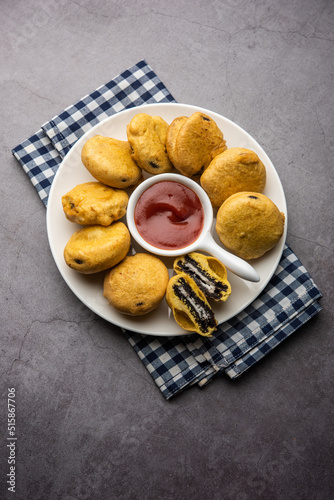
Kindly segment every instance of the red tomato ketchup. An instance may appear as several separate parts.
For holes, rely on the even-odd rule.
[[[202,205],[198,196],[192,189],[178,182],[166,180],[158,182],[149,187],[139,198],[134,211],[134,218],[137,229],[140,234],[148,243],[157,248],[169,250],[184,248],[194,242],[198,237],[202,231],[204,220],[204,213]]]

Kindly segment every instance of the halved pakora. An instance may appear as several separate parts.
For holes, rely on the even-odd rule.
[[[204,294],[190,277],[183,273],[172,276],[168,283],[166,293],[166,300],[168,305],[171,309],[175,320],[184,330],[197,332],[199,334],[206,337],[211,336],[216,329],[218,324],[213,311]]]
[[[231,287],[227,277],[227,271],[224,265],[219,260],[214,257],[195,252],[192,252],[175,259],[173,268],[177,274],[183,273],[187,275],[195,281],[197,285],[202,291],[206,297],[215,301],[221,301],[225,302],[231,294]]]

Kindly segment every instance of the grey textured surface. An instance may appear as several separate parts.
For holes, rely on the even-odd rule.
[[[333,172],[334,130],[333,123],[334,3],[330,0],[229,0],[69,1],[1,0],[0,7],[2,21],[0,66],[1,96],[1,304],[1,480],[1,498],[67,500],[102,499],[174,500],[332,499],[334,487],[333,419]],[[22,169],[11,155],[11,148],[36,131],[43,123],[75,101],[144,57],[178,101],[201,106],[222,114],[242,126],[263,146],[279,172],[286,194],[289,212],[288,242],[322,290],[323,311],[236,382],[222,376],[203,390],[192,388],[167,403],[119,329],[103,321],[81,305],[63,281],[53,261],[47,242],[44,207]],[[7,491],[6,407],[8,386],[17,389],[17,469],[15,494]]]

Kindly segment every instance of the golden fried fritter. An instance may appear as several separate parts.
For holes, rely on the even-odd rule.
[[[136,185],[140,180],[142,176],[142,171],[132,158],[131,147],[128,141],[123,141],[98,135],[87,140],[82,149],[81,158],[84,165],[93,177],[100,182],[112,187],[121,189]]]
[[[127,137],[132,149],[132,156],[136,163],[145,171],[153,175],[157,174],[170,172],[173,167],[167,154],[166,147],[166,139],[168,123],[159,116],[151,116],[145,113],[139,113],[133,117],[127,128]]]
[[[167,268],[163,262],[158,258],[152,255],[144,253],[138,253],[132,256],[128,256],[117,266],[110,270],[107,274],[104,281],[104,296],[112,306],[122,313],[132,315],[143,315],[155,309],[160,303],[164,297],[169,277]]]
[[[116,265],[126,257],[130,247],[130,234],[126,225],[121,222],[116,222],[111,225],[106,227],[98,225],[84,227],[73,234],[66,245],[64,252],[64,258],[68,266],[77,271],[84,274],[91,274],[106,270]]]
[[[223,203],[218,211],[216,221],[216,230],[220,240],[226,248],[238,256],[244,259],[255,259],[263,255],[277,244],[283,234],[285,217],[284,215],[270,199],[263,194],[252,192],[241,192],[231,196]]]
[[[73,222],[83,225],[97,225],[108,226],[113,222],[121,218],[125,215],[128,201],[128,194],[123,190],[115,189],[98,182],[87,182],[76,186],[62,197],[62,201],[63,209],[67,219]]]
[[[215,157],[201,176],[200,181],[201,185],[208,195],[214,208],[219,208],[226,199],[234,193],[244,191],[263,192],[266,184],[266,170],[264,165],[256,153],[248,149],[235,147],[236,148],[230,148]]]
[[[223,134],[213,119],[205,114],[200,112],[196,112],[187,118],[183,117],[176,118],[170,125],[167,131],[167,151],[170,159],[175,168],[188,177],[192,177],[201,174],[208,166],[214,156],[226,149],[226,145]]]

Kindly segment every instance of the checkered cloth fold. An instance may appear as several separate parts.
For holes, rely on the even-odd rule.
[[[318,301],[321,297],[321,293],[305,268],[289,247],[285,246],[281,260],[275,273],[265,289],[255,301],[243,311],[229,321],[221,324],[212,338],[201,337],[195,334],[178,337],[157,337],[126,331],[125,335],[166,399],[195,384],[201,387],[223,372],[233,379],[238,377],[266,355],[319,311],[321,307]],[[46,206],[52,181],[63,158],[75,143],[85,132],[105,118],[125,109],[143,104],[161,102],[176,102],[172,96],[144,59],[116,77],[108,83],[100,87],[44,124],[37,132],[12,150]]]

